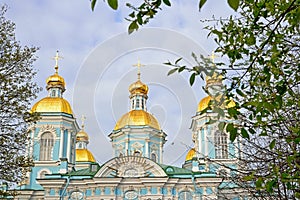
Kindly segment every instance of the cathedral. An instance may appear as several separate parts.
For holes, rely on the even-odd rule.
[[[236,192],[240,189],[228,180],[228,176],[234,175],[234,171],[229,169],[237,169],[240,156],[238,149],[239,141],[230,142],[228,134],[218,130],[218,123],[208,124],[209,119],[217,115],[209,109],[210,101],[218,96],[223,87],[222,76],[214,75],[206,78],[206,89],[210,91],[211,95],[203,98],[199,103],[191,122],[187,119],[185,123],[191,123],[191,140],[194,144],[187,154],[185,161],[181,166],[172,166],[163,163],[163,152],[168,134],[163,131],[158,120],[147,111],[147,102],[149,90],[148,86],[141,81],[140,63],[136,64],[138,68],[137,78],[129,86],[129,92],[130,110],[118,119],[111,132],[107,134],[110,139],[113,150],[111,159],[102,164],[97,163],[92,153],[88,148],[89,140],[93,140],[85,130],[84,124],[78,125],[71,106],[67,100],[63,98],[66,85],[63,77],[59,75],[58,54],[56,54],[55,73],[46,79],[48,95],[34,104],[31,111],[39,114],[40,118],[37,122],[29,127],[28,132],[30,139],[27,153],[33,158],[34,164],[26,179],[18,188],[18,195],[14,199],[81,200],[113,200],[117,199],[132,200],[190,200],[221,199],[246,199]],[[223,107],[230,107],[236,104],[232,101],[228,101]],[[221,117],[220,121],[225,123],[230,120]]]

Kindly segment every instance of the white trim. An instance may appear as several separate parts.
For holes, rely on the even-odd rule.
[[[46,174],[51,174],[51,171],[49,169],[45,168],[42,169],[37,172],[37,178],[42,178],[41,175],[42,172],[46,171],[48,173]]]
[[[67,138],[68,136],[67,141],[67,155],[66,156],[68,160],[69,163],[70,161],[70,149],[71,143],[70,145],[71,138],[69,137],[73,137],[70,135],[72,134],[70,130],[70,133],[68,128],[67,130]]]
[[[62,126],[60,132],[61,132],[60,135],[60,141],[59,154],[59,158],[62,158],[63,154],[63,146],[64,138],[63,140],[64,133],[64,129]]]

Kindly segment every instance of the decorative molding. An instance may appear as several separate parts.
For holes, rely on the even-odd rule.
[[[137,142],[133,143],[131,146],[133,149],[140,150],[143,146],[141,143]]]
[[[125,156],[121,157],[117,157],[113,159],[108,162],[99,170],[95,176],[96,177],[109,177],[113,176],[118,177],[147,177],[151,174],[152,176],[159,177],[164,177],[168,176],[166,174],[160,166],[151,160],[147,158],[143,157],[129,156]]]
[[[57,137],[56,131],[53,125],[46,124],[48,125],[44,125],[41,127],[37,137],[38,140],[40,140],[42,134],[46,132],[49,132],[53,134],[53,138],[55,139],[59,139]]]

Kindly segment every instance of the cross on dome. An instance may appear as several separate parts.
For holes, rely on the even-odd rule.
[[[83,130],[84,128],[84,123],[86,119],[86,118],[83,114],[81,117],[81,126]]]
[[[215,54],[213,50],[211,55],[209,55],[209,57],[213,63],[215,62],[215,58],[219,57],[216,55]]]
[[[55,60],[55,68],[57,74],[58,72],[58,63],[59,59],[63,59],[63,57],[61,56],[59,56],[59,52],[57,49],[55,57],[51,58]]]
[[[133,66],[138,68],[138,74],[137,72],[138,78],[139,81],[140,79],[140,74],[141,76],[140,68],[143,66],[147,66],[142,64],[141,64],[139,59],[138,58],[138,63],[133,65]]]

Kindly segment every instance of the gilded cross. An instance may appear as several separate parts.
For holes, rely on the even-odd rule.
[[[213,53],[209,56],[212,62],[214,63],[215,62],[215,58],[219,57],[216,55],[215,55],[214,51],[211,52]]]
[[[83,130],[84,127],[84,123],[86,119],[86,118],[83,114],[81,117],[82,126],[81,124]]]
[[[138,63],[133,65],[133,66],[138,68],[138,74],[137,72],[138,78],[139,81],[140,79],[140,74],[141,76],[140,69],[142,66],[146,66],[142,64],[141,64],[139,59],[138,58]]]
[[[57,74],[58,72],[58,61],[59,59],[63,59],[63,57],[61,56],[59,56],[59,52],[57,49],[55,57],[52,58],[55,60],[55,68]]]

